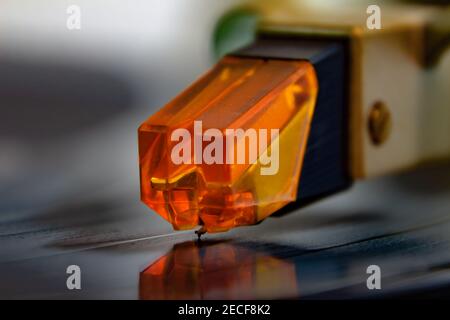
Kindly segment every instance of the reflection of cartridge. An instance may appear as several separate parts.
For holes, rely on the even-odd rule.
[[[258,7],[261,17],[257,38],[252,44],[229,53],[209,72],[140,126],[139,136],[141,199],[177,229],[191,229],[201,224],[208,232],[225,231],[237,226],[255,224],[276,212],[285,212],[316,199],[348,187],[353,180],[389,173],[411,167],[428,160],[447,157],[450,153],[449,54],[439,49],[440,60],[432,49],[440,46],[431,45],[437,11],[405,8],[395,14],[385,14],[382,30],[367,30],[364,14],[336,12],[337,20],[331,24],[310,12],[279,7],[276,14],[262,4]]]
[[[174,246],[170,253],[160,258],[140,273],[139,294],[141,299],[257,299],[290,297],[298,295],[295,267],[293,263],[273,257],[262,252],[258,252],[246,247],[223,242],[219,243],[203,243],[187,242]]]

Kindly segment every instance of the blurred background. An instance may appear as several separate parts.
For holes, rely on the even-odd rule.
[[[238,1],[213,2],[204,0],[184,1],[89,1],[44,1],[40,2],[22,1],[3,1],[0,5],[0,151],[0,219],[8,221],[38,216],[43,213],[98,206],[105,210],[114,210],[118,203],[126,204],[129,210],[124,218],[134,215],[141,216],[151,221],[149,210],[139,203],[137,144],[137,128],[144,120],[205,71],[214,61],[211,47],[214,28],[221,16]],[[65,26],[69,15],[66,8],[75,3],[81,10],[81,30],[70,30]],[[14,232],[9,226],[1,228],[6,233]]]
[[[137,142],[137,127],[149,116],[204,72],[215,62],[214,35],[221,17],[244,1],[178,0],[69,0],[1,0],[0,8],[0,298],[66,298],[77,297],[100,298],[138,298],[139,273],[181,241],[192,241],[195,237],[191,231],[174,233],[171,226],[139,201]],[[255,248],[255,243],[274,244],[266,255],[281,252],[277,248],[293,247],[294,256],[313,250],[339,247],[367,240],[367,246],[360,249],[367,254],[342,253],[301,262],[314,277],[316,263],[328,270],[329,278],[315,275],[317,281],[328,281],[319,288],[312,282],[302,292],[316,294],[354,285],[354,269],[370,256],[381,256],[391,274],[400,275],[414,266],[414,272],[429,274],[430,265],[423,265],[422,251],[440,260],[431,264],[446,265],[449,229],[446,224],[450,218],[450,171],[447,163],[395,176],[357,183],[351,189],[281,219],[269,219],[262,224],[209,238],[252,242],[245,247]],[[88,289],[80,293],[64,291],[65,266],[69,261],[90,267]],[[66,27],[68,6],[76,4],[81,8],[81,30],[70,30]],[[330,1],[298,1],[306,9],[327,10]],[[408,239],[401,233],[435,226],[440,227]],[[339,1],[343,5],[361,9],[363,15],[368,3],[361,1]],[[390,238],[372,250],[372,238],[402,234],[400,239]],[[298,296],[295,290],[284,295]],[[29,289],[30,278],[35,285]],[[141,289],[141,297],[148,295]]]
[[[58,199],[73,200],[81,194],[90,194],[115,187],[121,197],[136,196],[138,188],[136,132],[139,124],[208,68],[213,61],[211,51],[212,32],[219,18],[234,2],[182,1],[130,1],[125,4],[121,1],[45,1],[38,2],[20,1],[2,1],[0,9],[0,52],[1,144],[0,175],[2,198],[2,211],[36,209],[38,205],[46,206]],[[69,15],[66,10],[72,3],[81,7],[81,30],[70,30],[65,26]]]

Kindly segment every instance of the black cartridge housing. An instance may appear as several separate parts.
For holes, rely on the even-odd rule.
[[[349,172],[348,119],[348,93],[349,89],[348,62],[348,44],[346,38],[316,39],[289,36],[267,35],[261,34],[254,43],[231,54],[239,57],[276,59],[307,60],[314,66],[318,80],[318,95],[300,177],[297,200],[278,211],[275,215],[282,215],[293,210],[326,196],[349,187],[352,182]]]

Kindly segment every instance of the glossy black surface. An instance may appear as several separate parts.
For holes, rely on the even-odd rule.
[[[122,298],[126,299],[171,297],[194,298],[354,298],[420,296],[420,292],[445,295],[450,279],[448,267],[450,260],[450,205],[449,166],[438,166],[399,176],[358,183],[348,191],[317,203],[285,217],[268,219],[257,226],[241,228],[222,234],[206,234],[199,244],[193,231],[173,232],[168,224],[138,203],[136,199],[122,199],[113,193],[98,197],[88,197],[74,205],[63,205],[59,210],[44,212],[25,222],[23,218],[3,217],[1,222],[0,249],[0,297],[5,299],[28,298],[46,298],[91,299]],[[72,292],[66,288],[66,267],[71,264],[80,265],[82,272],[82,290]],[[371,291],[366,288],[366,268],[372,264],[379,265],[382,271],[382,290]],[[144,277],[146,270],[152,269],[161,259],[171,260],[171,266],[152,280]],[[174,268],[178,270],[175,277],[168,272]]]

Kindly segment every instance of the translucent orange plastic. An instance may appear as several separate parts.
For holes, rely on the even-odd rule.
[[[303,159],[318,90],[315,72],[311,64],[305,61],[274,60],[225,57],[216,66],[177,97],[144,122],[139,129],[139,144],[141,200],[174,226],[175,230],[190,229],[202,224],[208,232],[225,231],[237,226],[255,224],[290,202],[295,201]],[[182,129],[192,139],[188,140],[175,133]],[[241,130],[245,135],[229,135]],[[206,154],[215,161],[207,160]],[[174,160],[174,154],[180,159]]]

